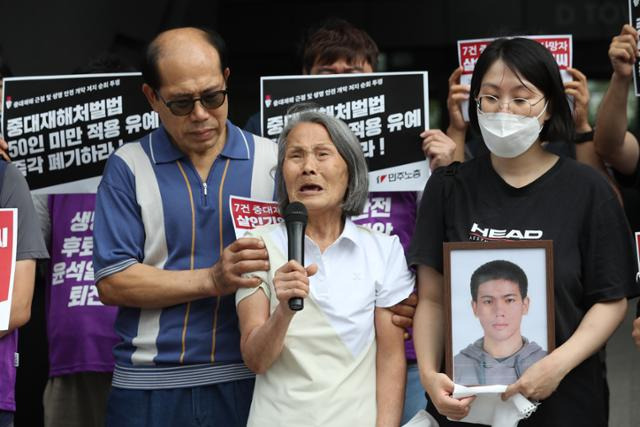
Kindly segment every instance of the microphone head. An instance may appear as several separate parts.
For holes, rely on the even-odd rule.
[[[286,207],[283,215],[286,223],[297,222],[301,222],[306,224],[307,220],[307,210],[304,204],[300,202],[292,202]]]

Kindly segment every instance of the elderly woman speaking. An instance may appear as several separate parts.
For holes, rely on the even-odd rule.
[[[305,267],[294,261],[287,261],[287,234],[283,223],[253,230],[253,235],[262,239],[269,254],[270,271],[254,273],[263,280],[259,288],[239,290],[235,296],[240,323],[242,353],[247,366],[258,374],[249,419],[248,426],[399,426],[403,404],[405,365],[402,329],[392,324],[390,307],[409,296],[414,284],[414,276],[408,269],[399,239],[355,225],[348,217],[362,212],[367,196],[368,184],[366,163],[358,140],[342,121],[318,112],[304,111],[288,124],[279,138],[276,183],[281,211],[291,202],[302,202],[308,210],[308,223],[305,234],[304,251],[309,264]],[[289,298],[304,298],[304,310],[292,311],[288,304]]]

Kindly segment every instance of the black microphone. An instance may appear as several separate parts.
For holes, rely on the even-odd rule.
[[[305,205],[299,202],[293,202],[288,205],[283,213],[287,231],[288,245],[288,260],[295,260],[304,266],[304,242],[305,230],[307,222],[307,211]],[[304,300],[299,297],[294,297],[289,299],[288,304],[290,309],[294,311],[299,311],[303,309],[304,305]]]

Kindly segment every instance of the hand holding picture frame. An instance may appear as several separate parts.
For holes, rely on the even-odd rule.
[[[481,385],[510,384],[516,381],[525,370],[554,349],[555,341],[554,324],[553,261],[552,241],[539,241],[469,242],[444,243],[445,304],[447,333],[445,345],[446,373],[457,384],[468,386]]]

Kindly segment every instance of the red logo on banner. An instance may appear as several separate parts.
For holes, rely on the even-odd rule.
[[[14,247],[13,241],[15,237],[13,234],[14,228],[14,210],[0,210],[0,302],[8,300],[14,255],[13,251]]]

